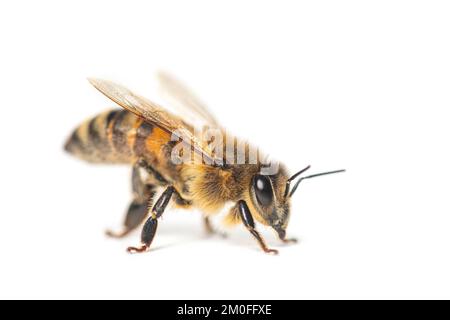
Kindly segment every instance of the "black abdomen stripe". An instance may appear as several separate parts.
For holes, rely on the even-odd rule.
[[[134,154],[137,156],[143,156],[147,152],[146,147],[146,142],[147,138],[152,134],[153,128],[152,124],[143,121],[139,127],[138,128],[136,133],[136,137],[133,148]]]
[[[128,131],[125,125],[124,126],[125,121],[124,121],[127,115],[127,111],[120,111],[114,119],[114,123],[112,125],[112,141],[114,148],[118,154],[129,154],[130,151],[127,142],[127,135]]]
[[[89,141],[93,146],[96,149],[100,150],[104,152],[109,152],[109,146],[108,141],[105,141],[106,131],[107,126],[106,128],[104,121],[102,124],[101,120],[101,116],[97,116],[91,120],[90,121],[88,125],[88,137]],[[102,133],[99,131],[103,131]],[[102,137],[103,134],[103,139]]]
[[[83,148],[83,144],[79,136],[78,131],[79,130],[74,130],[73,132],[67,141],[64,147],[65,151],[69,152],[70,153],[74,153],[79,150],[80,150]]]
[[[113,110],[109,112],[106,118],[106,128],[110,128],[109,127],[116,116],[121,110]]]

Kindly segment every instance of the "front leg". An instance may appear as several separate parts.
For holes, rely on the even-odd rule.
[[[161,195],[152,209],[151,215],[146,222],[143,227],[141,237],[141,241],[142,245],[139,247],[130,247],[126,250],[130,253],[141,253],[147,251],[149,249],[157,230],[158,220],[162,215],[170,200],[172,196],[175,191],[174,187],[169,186]]]
[[[280,239],[283,243],[290,244],[294,244],[298,242],[297,238],[293,238],[281,239],[280,237]]]
[[[244,200],[240,200],[237,205],[238,205],[238,209],[239,211],[240,217],[245,226],[254,237],[255,237],[263,251],[267,253],[274,254],[278,254],[278,251],[274,249],[270,249],[268,248],[260,234],[256,231],[254,221],[248,206]]]
[[[284,229],[278,228],[274,227],[276,228],[274,228],[277,233],[279,238],[283,243],[288,244],[292,243],[296,243],[298,242],[296,238],[286,238],[286,233]]]

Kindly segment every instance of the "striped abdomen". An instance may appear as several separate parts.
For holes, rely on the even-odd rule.
[[[155,126],[149,123],[145,122],[140,118],[125,110],[113,110],[101,114],[85,122],[75,130],[65,145],[65,150],[80,158],[90,162],[101,163],[132,163],[139,157],[143,157],[147,159],[151,162],[165,162],[167,151],[165,147],[170,147],[170,134]]]

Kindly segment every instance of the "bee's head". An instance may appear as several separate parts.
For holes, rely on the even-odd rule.
[[[286,229],[288,225],[290,216],[290,199],[297,189],[298,185],[302,180],[328,174],[342,172],[345,170],[340,170],[321,173],[299,178],[291,189],[291,183],[311,166],[308,166],[290,177],[287,173],[284,167],[279,167],[278,173],[271,175],[266,175],[259,173],[254,175],[251,182],[250,191],[251,204],[256,210],[257,214],[255,218],[264,224],[272,227],[278,234],[281,239],[285,239]]]

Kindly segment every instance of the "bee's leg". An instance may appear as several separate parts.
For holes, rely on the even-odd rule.
[[[187,200],[183,198],[182,197],[175,189],[173,195],[174,204],[179,208],[187,209],[191,208],[192,204],[192,201]]]
[[[294,244],[298,242],[298,239],[296,238],[290,238],[286,239],[280,239],[283,243],[290,244]]]
[[[205,216],[206,217],[203,217],[204,226],[207,234],[210,235],[217,234],[224,238],[228,237],[227,236],[227,234],[222,232],[218,232],[212,225],[210,220],[209,217]]]
[[[286,240],[286,233],[284,229],[276,227],[274,227],[274,229],[277,233],[279,238],[282,242],[286,244],[293,243],[297,243],[297,239],[295,238],[287,238]]]
[[[210,235],[215,233],[215,231],[212,225],[211,224],[209,217],[203,217],[204,225],[205,229],[208,235],[209,233]]]
[[[137,200],[133,200],[129,206],[126,216],[124,221],[122,230],[117,232],[110,230],[106,230],[106,235],[113,238],[122,238],[126,236],[138,227],[145,219],[148,213],[148,208],[151,203],[154,192],[149,197],[148,202],[141,203],[141,202]]]
[[[106,231],[106,235],[115,238],[120,238],[124,237],[139,226],[145,219],[148,213],[148,208],[152,206],[153,198],[155,194],[155,185],[145,184],[142,179],[139,172],[139,167],[135,165],[133,168],[132,177],[132,182],[133,198],[134,198],[129,207],[124,221],[124,226],[122,230],[118,232],[114,232],[109,230]]]
[[[289,244],[293,244],[298,242],[298,239],[296,238],[290,238],[284,239],[280,238],[280,240],[284,243]]]
[[[254,221],[248,206],[244,200],[240,200],[237,204],[240,216],[241,219],[245,226],[254,237],[255,237],[263,251],[267,253],[274,254],[278,254],[278,251],[274,249],[270,249],[268,248],[260,234],[256,231]]]
[[[136,166],[143,169],[151,176],[155,179],[155,183],[159,185],[160,186],[166,186],[169,184],[167,180],[144,159],[140,158],[136,163]]]
[[[172,186],[169,186],[162,194],[158,199],[156,203],[153,207],[151,211],[151,215],[145,223],[142,230],[141,239],[141,243],[142,243],[140,247],[130,247],[127,249],[129,253],[139,253],[144,252],[148,250],[156,233],[157,228],[158,224],[158,220],[162,215],[170,200],[175,190]]]

